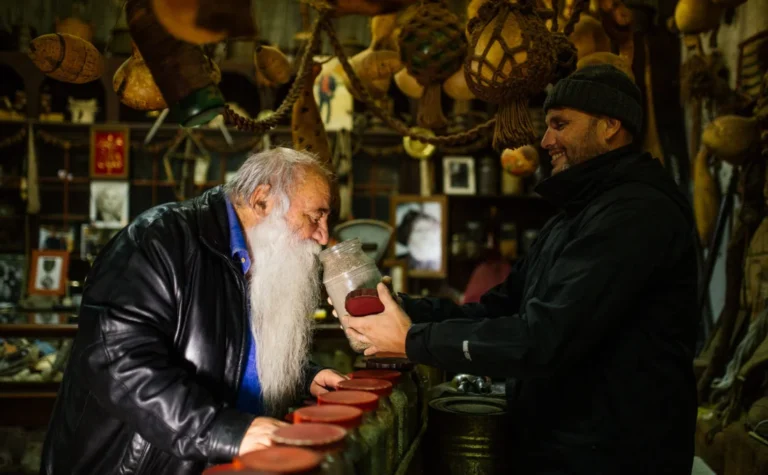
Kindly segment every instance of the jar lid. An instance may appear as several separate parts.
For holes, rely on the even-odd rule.
[[[329,404],[327,405],[300,408],[293,413],[293,419],[296,424],[311,423],[322,423],[338,425],[347,429],[358,428],[362,421],[363,410],[353,406],[335,405]]]
[[[350,374],[350,376],[353,380],[358,379],[375,379],[388,381],[394,385],[398,383],[402,375],[399,371],[387,369],[367,369],[365,370],[359,370]]]
[[[391,382],[379,379],[372,379],[354,379],[341,381],[337,386],[337,389],[342,390],[355,390],[371,392],[379,396],[389,396],[392,392],[393,386]]]
[[[333,444],[343,440],[347,433],[345,429],[339,426],[330,424],[310,423],[303,423],[278,428],[271,436],[272,440],[277,443],[283,445],[311,447],[318,447]]]
[[[411,371],[415,367],[414,363],[409,360],[405,354],[397,353],[391,353],[379,352],[373,356],[365,359],[366,367],[368,368],[381,369],[392,369],[402,371]]]
[[[250,452],[239,457],[237,459],[242,466],[247,469],[289,474],[306,472],[317,468],[320,464],[322,459],[320,455],[310,450],[297,447],[267,447],[267,448]]]
[[[322,394],[318,396],[318,405],[334,404],[352,406],[356,407],[366,412],[372,411],[378,409],[378,396],[370,392],[349,390],[342,391],[334,391]]]
[[[237,465],[231,463],[225,464],[216,465],[204,470],[201,475],[222,475],[235,474],[242,475],[243,471],[239,470]]]

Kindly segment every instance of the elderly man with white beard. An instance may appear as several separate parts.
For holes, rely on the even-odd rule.
[[[316,367],[308,361],[313,313],[319,296],[318,252],[328,239],[331,175],[312,155],[280,147],[248,158],[231,182],[185,202],[163,204],[141,214],[103,249],[86,280],[77,334],[44,445],[41,474],[198,474],[207,466],[270,445],[270,434],[284,423],[277,419],[303,394],[317,395],[334,388],[345,377],[333,371]]]

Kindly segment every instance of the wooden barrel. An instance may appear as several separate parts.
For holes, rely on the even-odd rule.
[[[90,82],[97,79],[102,75],[104,68],[101,55],[94,45],[79,37],[68,34],[53,33],[40,36],[31,41],[28,55],[35,65],[45,74],[54,79],[65,82],[79,84]]]
[[[428,475],[486,475],[512,473],[512,464],[506,459],[509,448],[509,424],[505,400],[497,397],[451,396],[433,399],[429,404],[428,425],[424,441],[424,473]]]

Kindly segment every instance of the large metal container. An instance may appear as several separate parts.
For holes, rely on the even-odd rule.
[[[424,441],[424,473],[428,475],[485,475],[514,473],[507,458],[509,450],[509,425],[505,399],[495,397],[451,396],[434,399],[429,403],[428,423]]]

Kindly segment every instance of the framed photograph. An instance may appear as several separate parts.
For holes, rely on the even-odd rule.
[[[32,253],[28,291],[29,295],[65,295],[66,293],[69,258],[69,253],[66,251],[42,250],[33,250]]]
[[[76,230],[75,226],[70,226],[69,229],[65,229],[60,226],[46,225],[40,225],[38,249],[45,250],[65,250],[69,252],[73,252],[75,248],[76,237]]]
[[[101,250],[123,227],[111,227],[113,228],[98,227],[88,224],[83,224],[81,227],[80,253],[83,258],[95,258]]]
[[[406,259],[385,259],[382,263],[382,275],[389,276],[392,280],[392,288],[394,292],[408,294],[408,263]]]
[[[391,222],[396,229],[393,247],[393,254],[396,259],[406,259],[409,277],[426,278],[444,278],[447,270],[447,196],[438,196],[398,195],[391,197]]]
[[[443,189],[445,194],[452,195],[472,195],[476,194],[476,184],[475,175],[474,158],[470,156],[443,157]]]
[[[90,177],[98,179],[124,179],[128,178],[130,138],[130,128],[112,125],[99,125],[91,126],[90,147]]]
[[[22,297],[22,292],[24,288],[24,279],[27,262],[24,254],[0,254],[0,308],[15,306]]]
[[[97,227],[111,228],[124,226],[128,224],[129,210],[129,183],[122,181],[92,181],[90,185],[90,220]]]
[[[343,78],[339,73],[341,67],[338,59],[333,59],[324,63],[321,71],[314,82],[314,95],[323,125],[327,131],[352,130],[354,102],[352,94],[347,88]],[[315,56],[315,61],[322,63],[330,58],[324,56]]]

